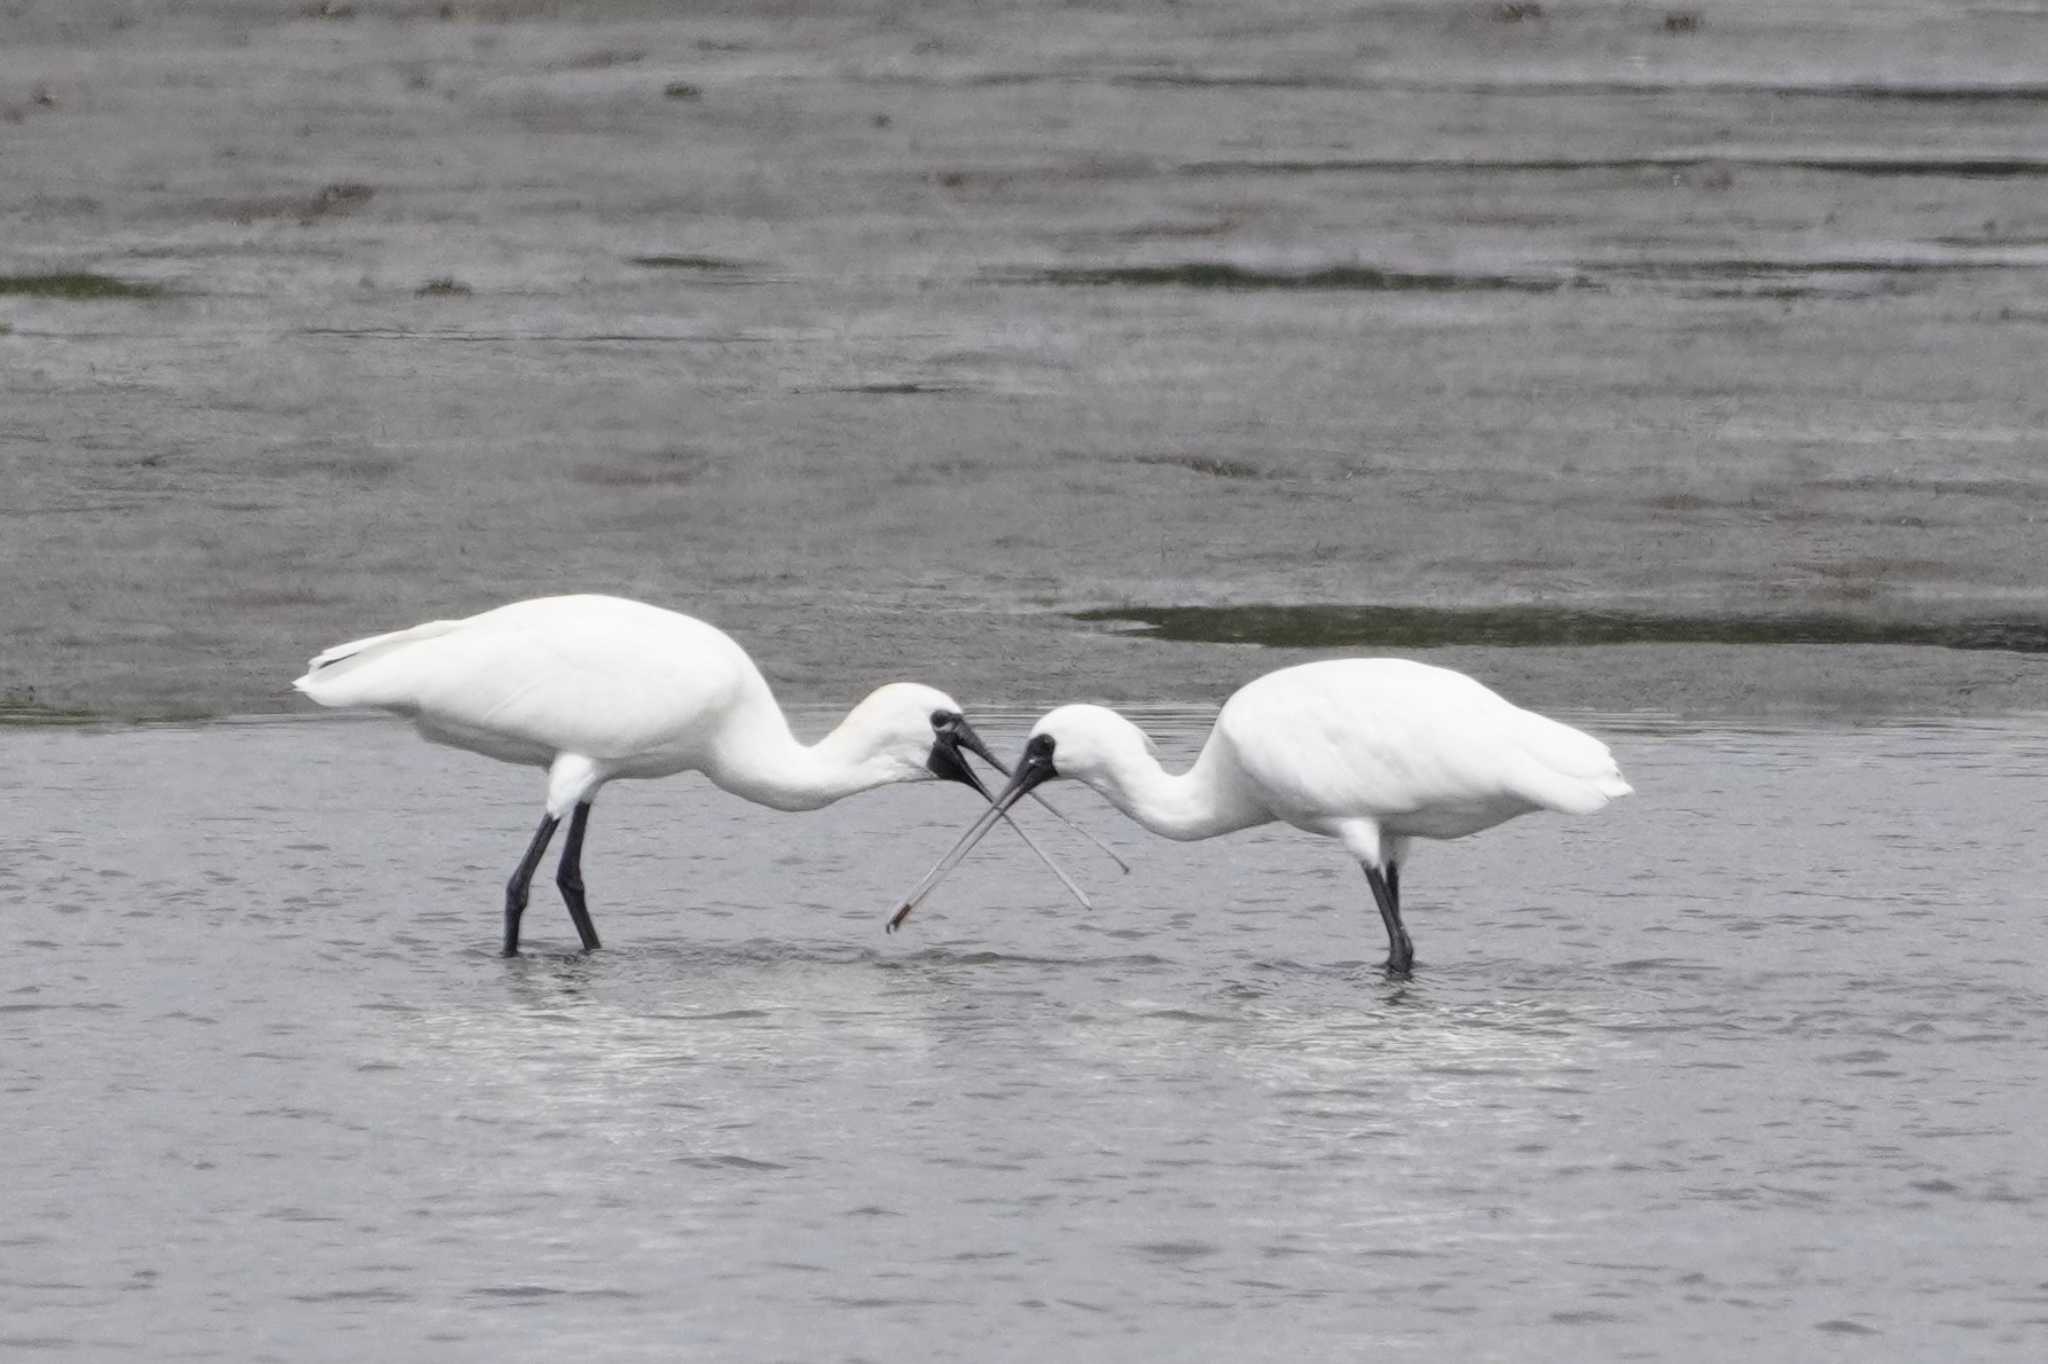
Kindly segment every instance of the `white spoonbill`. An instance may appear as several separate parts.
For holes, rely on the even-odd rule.
[[[808,810],[884,784],[936,778],[963,782],[988,795],[959,753],[963,746],[1004,771],[943,691],[911,683],[885,684],[858,704],[834,731],[812,747],[797,742],[761,673],[740,645],[714,626],[669,610],[609,596],[579,595],[521,601],[460,620],[443,620],[339,645],[314,657],[294,687],[323,705],[383,708],[409,717],[427,739],[509,762],[547,768],[546,811],[506,888],[503,951],[515,956],[532,877],[562,817],[573,813],[556,880],[585,950],[601,946],[585,903],[580,859],[592,801],[606,781],[698,771],[729,792],[778,810]]]
[[[900,906],[888,927],[897,928],[1010,804],[1042,782],[1058,777],[1078,778],[1152,832],[1182,841],[1203,839],[1274,821],[1340,840],[1364,870],[1390,942],[1389,971],[1406,974],[1414,952],[1400,915],[1399,872],[1414,838],[1457,839],[1538,809],[1587,814],[1632,791],[1605,745],[1585,733],[1515,706],[1465,674],[1404,659],[1350,659],[1316,662],[1276,671],[1246,685],[1228,699],[1193,767],[1178,776],[1161,769],[1149,738],[1122,716],[1099,706],[1070,704],[1038,720],[1012,781]]]

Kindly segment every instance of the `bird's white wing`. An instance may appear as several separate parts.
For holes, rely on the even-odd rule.
[[[364,664],[370,658],[422,639],[431,638],[461,628],[464,622],[460,620],[435,620],[407,629],[354,640],[329,648],[308,661],[308,672],[293,683],[300,691],[312,694],[321,685],[337,680],[351,670],[338,666],[353,661]]]
[[[395,646],[366,651],[332,668],[309,674],[307,692],[327,704],[382,707],[422,717],[438,725],[602,760],[687,743],[692,724],[747,685],[763,685],[741,649],[720,631],[686,616],[605,598],[559,598],[519,604],[457,622],[455,628],[410,639],[394,634]]]
[[[1605,747],[1585,734],[1516,707],[1464,674],[1399,660],[1334,660],[1276,672],[1245,687],[1227,703],[1218,723],[1232,743],[1239,761],[1282,812],[1389,814],[1427,809],[1491,806],[1507,799],[1559,810],[1593,809],[1607,801],[1595,784],[1604,773],[1620,781]]]

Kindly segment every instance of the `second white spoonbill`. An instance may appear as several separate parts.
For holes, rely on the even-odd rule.
[[[965,783],[988,795],[961,756],[963,746],[1007,773],[969,726],[953,698],[931,687],[904,682],[886,684],[861,701],[831,733],[810,747],[795,739],[764,678],[744,650],[721,630],[689,616],[613,596],[579,595],[521,601],[460,620],[441,620],[336,646],[315,657],[294,687],[325,706],[377,707],[404,715],[431,741],[548,771],[545,812],[505,891],[503,953],[516,955],[532,877],[562,818],[571,820],[556,880],[585,950],[601,946],[585,902],[580,862],[591,802],[608,781],[698,771],[727,791],[781,811],[809,810],[881,785],[937,778]]]
[[[1514,705],[1465,674],[1404,659],[1351,659],[1316,662],[1277,671],[1247,684],[1228,699],[1192,768],[1176,776],[1161,768],[1150,740],[1126,718],[1100,706],[1072,705],[1053,710],[1035,724],[1012,782],[905,900],[888,924],[894,930],[1013,802],[1039,784],[1057,777],[1078,778],[1154,833],[1178,840],[1203,839],[1278,820],[1339,841],[1363,869],[1389,940],[1388,970],[1406,975],[1413,964],[1413,946],[1400,914],[1400,870],[1414,838],[1451,840],[1540,809],[1583,815],[1631,792],[1606,745],[1583,732]]]

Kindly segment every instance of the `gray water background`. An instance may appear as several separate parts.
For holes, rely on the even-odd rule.
[[[567,589],[623,592],[704,616],[736,634],[787,699],[839,704],[909,669],[975,703],[1215,703],[1260,668],[1225,650],[1131,645],[1069,613],[1128,604],[1620,605],[1657,614],[2046,617],[2048,226],[2048,5],[1736,0],[1691,9],[1629,3],[811,4],[678,6],[658,0],[69,0],[0,11],[0,702],[183,716],[281,710],[299,662],[333,641]],[[2048,710],[2048,673],[1993,655],[1919,649],[1855,670],[1798,648],[1743,657],[1617,649],[1596,669],[1535,649],[1450,658],[1528,704],[1717,715]],[[163,291],[147,298],[54,297],[16,279],[79,270]]]
[[[1097,895],[1095,913],[1074,907],[1013,839],[993,837],[898,937],[880,931],[891,902],[973,814],[958,788],[894,788],[802,817],[755,810],[694,778],[612,787],[597,808],[585,870],[605,950],[585,957],[544,878],[522,960],[496,957],[499,888],[537,813],[534,775],[424,745],[394,721],[290,721],[161,728],[0,730],[0,896],[15,906],[0,1021],[9,1210],[0,1231],[0,1341],[14,1357],[60,1360],[665,1359],[2032,1359],[2048,1337],[2048,1170],[2041,1128],[2047,723],[2036,717],[1838,728],[1701,728],[1653,718],[1571,715],[1610,739],[1639,793],[1587,818],[1534,817],[1416,856],[1406,882],[1419,969],[1395,983],[1362,879],[1331,842],[1270,828],[1185,847],[1153,839],[1078,787],[1060,802],[1132,862],[1127,879],[1033,811],[1026,818]],[[1192,757],[1208,714],[1164,709],[1140,715],[1174,762]],[[984,726],[1002,749],[1020,742],[1028,717],[997,713]]]

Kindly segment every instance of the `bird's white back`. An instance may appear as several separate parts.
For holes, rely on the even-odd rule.
[[[1342,814],[1377,817],[1396,825],[1404,812],[1470,810],[1473,817],[1509,817],[1520,806],[1582,813],[1628,790],[1604,744],[1579,731],[1517,707],[1464,674],[1404,659],[1349,659],[1324,661],[1278,671],[1248,684],[1229,699],[1218,718],[1216,739],[1266,796],[1278,817],[1304,823]]]
[[[719,629],[681,614],[609,596],[566,596],[519,602],[455,622],[437,622],[327,651],[295,686],[324,705],[380,707],[415,717],[427,735],[517,761],[543,760],[531,755],[574,752],[598,761],[628,764],[620,773],[673,771],[705,761],[716,734],[710,722],[760,708],[769,727],[783,723],[764,680],[740,647]]]

